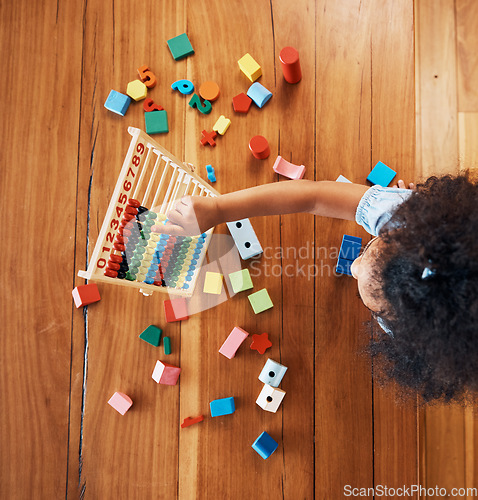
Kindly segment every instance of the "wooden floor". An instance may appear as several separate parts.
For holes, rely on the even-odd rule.
[[[241,1],[178,2],[128,1],[33,2],[19,1],[0,4],[1,74],[1,198],[6,224],[0,289],[3,325],[0,341],[0,498],[107,498],[148,499],[270,498],[341,499],[347,487],[422,485],[476,486],[473,410],[436,409],[419,412],[414,406],[395,403],[395,387],[380,388],[373,380],[371,360],[360,354],[370,335],[364,324],[370,316],[357,297],[354,280],[331,273],[343,233],[369,237],[353,223],[301,215],[252,219],[265,252],[258,264],[242,263],[253,271],[254,289],[268,288],[275,308],[254,316],[245,292],[182,323],[165,324],[161,293],[148,297],[122,287],[100,286],[102,301],[79,311],[72,304],[71,288],[84,282],[76,274],[87,265],[129,143],[128,126],[145,127],[141,103],[132,105],[123,119],[102,107],[111,88],[123,92],[139,66],[148,63],[160,81],[149,95],[168,111],[170,133],[155,138],[173,154],[193,164],[204,179],[208,162],[216,168],[216,189],[223,193],[278,180],[271,167],[277,155],[306,166],[306,179],[334,179],[340,174],[362,184],[374,163],[382,159],[408,180],[455,169],[458,155],[466,165],[477,160],[478,98],[475,21],[478,15],[474,0],[399,2],[393,0]],[[264,109],[252,108],[246,116],[234,114],[230,99],[249,87],[236,62],[248,51],[263,65],[261,83],[275,94]],[[278,413],[266,413],[254,403],[262,385],[257,376],[268,356],[289,367],[281,386],[287,393]],[[213,78],[222,90],[211,114],[204,116],[187,106],[188,99],[170,90],[171,82],[186,77],[196,85]],[[234,325],[253,333],[268,332],[274,347],[262,356],[243,345],[232,361],[216,352]],[[283,81],[277,54],[287,44],[299,49],[304,79],[296,86]],[[173,353],[169,356],[137,339],[148,324],[158,324],[171,337]],[[150,377],[157,358],[182,367],[177,387],[157,386]],[[220,113],[232,119],[231,127],[214,149],[199,145],[201,129],[210,130]],[[187,31],[196,53],[175,63],[165,40]],[[280,443],[276,452],[265,462],[250,446],[263,430]],[[247,147],[250,137],[264,134],[271,146],[271,156],[266,161],[254,160]],[[209,401],[234,395],[237,411],[231,416],[210,418]],[[134,405],[123,418],[106,403],[116,390],[132,397]],[[180,430],[183,418],[204,413],[205,422]],[[29,237],[25,242],[19,224],[29,222]]]

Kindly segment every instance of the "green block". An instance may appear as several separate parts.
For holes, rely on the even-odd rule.
[[[170,339],[169,337],[165,337],[164,336],[163,341],[164,354],[167,355],[171,354],[171,344]]]
[[[194,50],[190,42],[186,33],[182,34],[168,40],[167,43],[172,55],[175,60],[179,60],[187,56],[194,54]]]
[[[139,336],[139,338],[156,347],[159,347],[162,331],[161,329],[153,325],[149,325]]]
[[[253,288],[253,284],[251,279],[249,269],[244,269],[239,271],[229,274],[229,279],[234,293],[236,293],[247,290]]]
[[[251,305],[256,315],[257,314],[273,307],[273,304],[268,293],[266,289],[263,289],[248,296]]]
[[[166,133],[169,132],[167,112],[164,110],[159,111],[152,111],[144,113],[145,119],[146,134]]]

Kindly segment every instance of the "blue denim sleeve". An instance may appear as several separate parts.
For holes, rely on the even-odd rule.
[[[411,195],[413,191],[408,189],[391,188],[375,185],[366,191],[358,204],[356,212],[356,222],[363,227],[370,234],[376,236],[383,225],[389,221],[397,207]]]

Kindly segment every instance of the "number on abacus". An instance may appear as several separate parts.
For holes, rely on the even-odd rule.
[[[137,152],[140,152],[138,153],[143,154],[145,149],[145,148],[144,144],[140,143],[138,143],[137,148]]]
[[[106,241],[110,241],[112,244],[114,241],[114,235],[112,233],[108,232],[106,237]]]
[[[117,229],[119,225],[119,221],[114,219],[112,219],[110,225],[110,227],[116,230],[117,230]],[[115,227],[113,227],[113,224],[115,224]]]
[[[116,209],[117,215],[119,219],[121,216],[122,211],[123,213],[123,208],[117,206]]]
[[[129,191],[131,188],[131,182],[127,181],[125,181],[123,185],[123,189],[126,191]]]
[[[101,269],[105,267],[106,265],[106,260],[104,258],[100,258],[97,262],[97,267]]]
[[[124,194],[120,194],[118,202],[121,204],[125,204],[127,201],[127,196]]]
[[[110,252],[110,248],[106,247],[103,247],[102,252]]]
[[[135,155],[134,157],[133,155],[132,163],[134,166],[138,166],[141,160],[139,156]],[[134,177],[134,174],[133,175]]]

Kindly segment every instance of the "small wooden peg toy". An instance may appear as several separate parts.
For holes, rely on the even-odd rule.
[[[301,80],[302,76],[298,50],[292,47],[284,47],[280,52],[279,57],[281,64],[282,70],[285,80],[289,83],[293,84],[297,83]]]
[[[190,426],[196,423],[198,423],[204,420],[204,416],[202,415],[200,415],[200,416],[192,418],[193,417],[186,417],[181,425],[181,428],[185,428]]]

